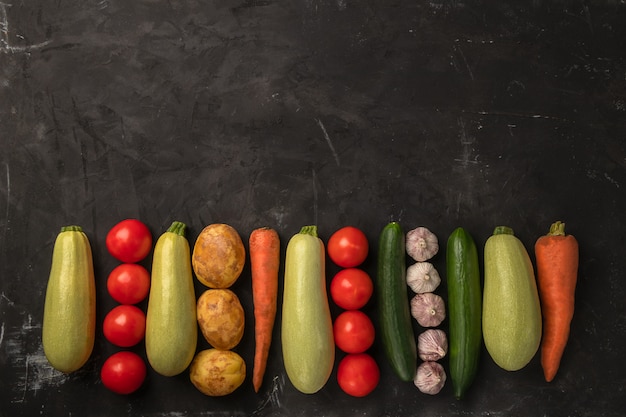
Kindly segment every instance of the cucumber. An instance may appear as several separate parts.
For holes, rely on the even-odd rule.
[[[409,306],[408,293],[406,281],[406,266],[405,235],[399,223],[392,222],[385,226],[380,235],[376,284],[381,339],[385,354],[393,370],[402,381],[413,381],[417,370],[417,349]]]
[[[159,237],[154,248],[150,291],[146,316],[146,326],[145,341],[147,358],[154,371],[165,376],[174,376],[184,371],[192,361],[196,350],[197,342],[196,300],[193,281],[190,250],[189,244],[185,236],[186,224],[175,221],[166,232]]]
[[[311,394],[320,390],[326,383],[331,375],[334,363],[335,351],[332,322],[326,289],[325,266],[325,250],[323,242],[317,238],[317,226],[306,226],[289,240],[286,251],[285,260],[284,287],[282,310],[281,337],[284,364],[287,375],[294,387],[302,393]]]
[[[493,235],[489,237],[485,245],[484,256],[485,266],[482,321],[484,342],[488,352],[496,364],[507,371],[519,370],[528,364],[539,348],[542,331],[541,310],[533,268],[530,258],[522,242],[515,236],[511,228],[504,226],[495,227]]]
[[[452,232],[448,239],[446,257],[448,297],[449,341],[449,371],[455,397],[459,399],[463,398],[475,378],[479,364],[482,341],[482,294],[480,278],[479,260],[476,245],[471,235],[460,226]]]
[[[51,269],[46,291],[42,327],[42,342],[44,354],[52,367],[64,373],[71,373],[82,367],[88,360],[93,350],[95,338],[96,314],[95,281],[92,252],[88,238],[79,226],[67,226],[62,228],[55,241],[53,251]]]

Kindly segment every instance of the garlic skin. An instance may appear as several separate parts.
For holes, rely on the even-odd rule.
[[[446,334],[443,330],[437,329],[428,329],[420,334],[418,337],[418,350],[419,358],[425,361],[437,361],[443,358],[447,354],[448,346],[448,342]]]
[[[440,285],[441,281],[440,275],[431,262],[417,262],[407,268],[406,278],[407,284],[413,292],[418,293],[434,292],[435,289]]]
[[[422,327],[435,327],[439,326],[446,316],[444,299],[438,295],[433,293],[420,293],[422,294],[417,294],[411,299],[410,304],[411,315],[413,316]]]
[[[420,364],[417,371],[414,381],[415,386],[423,393],[431,395],[434,395],[439,393],[445,384],[447,376],[442,365],[436,362],[431,361],[427,361]]]
[[[427,261],[437,254],[439,247],[438,240],[435,234],[433,234],[427,227],[418,227],[406,233],[406,243],[405,248],[408,255],[416,261],[420,262]]]

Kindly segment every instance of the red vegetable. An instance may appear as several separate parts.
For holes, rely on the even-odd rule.
[[[364,262],[367,257],[369,248],[367,237],[360,229],[352,226],[346,226],[333,233],[328,241],[327,248],[328,254],[332,261],[338,266],[346,268],[355,267]]]
[[[145,380],[147,371],[145,363],[143,359],[135,353],[128,351],[120,351],[110,356],[104,363],[101,370],[101,380],[104,386],[115,393],[122,394],[129,394],[139,389]]]
[[[565,225],[561,222],[557,222],[551,225],[549,233],[539,238],[535,245],[538,287],[541,300],[541,306],[543,318],[543,337],[541,345],[541,362],[544,373],[545,380],[549,382],[554,378],[558,370],[563,353],[569,337],[571,321],[573,317],[579,255],[577,240],[571,235],[565,235]]]
[[[106,239],[106,246],[110,254],[121,262],[130,263],[135,263],[144,259],[150,252],[152,245],[152,237],[151,233],[146,225],[140,221],[135,219],[126,219],[118,223],[111,228],[107,234]]]

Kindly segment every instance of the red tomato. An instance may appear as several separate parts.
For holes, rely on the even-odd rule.
[[[103,325],[103,332],[106,339],[111,343],[117,346],[124,347],[130,347],[135,345],[141,341],[145,336],[146,320],[145,312],[133,305],[119,305],[112,309],[105,317]]]
[[[120,222],[111,228],[106,237],[106,245],[110,254],[121,262],[134,263],[141,261],[149,254],[152,246],[152,237],[151,233],[146,225],[140,221],[135,219],[127,219]]]
[[[372,346],[375,338],[375,329],[371,320],[366,314],[359,310],[349,310],[341,313],[335,320],[333,324],[333,332],[336,345],[338,348],[347,353],[360,353],[364,352]]]
[[[327,245],[328,249],[328,253],[332,261],[340,267],[348,268],[357,266],[364,262],[368,254],[368,240],[364,233],[358,228],[350,226],[346,226],[336,231],[330,238]]]
[[[340,361],[337,371],[337,381],[342,390],[348,394],[355,397],[363,397],[369,394],[377,387],[380,377],[380,371],[376,362],[371,356],[366,353],[360,353],[356,354],[348,354]]]
[[[109,275],[107,282],[107,289],[112,298],[121,304],[136,304],[144,300],[149,293],[150,283],[150,275],[146,268],[138,264],[132,263],[123,263],[114,268]]]
[[[338,306],[346,310],[356,310],[362,308],[368,302],[372,295],[373,291],[373,282],[366,272],[357,268],[346,268],[339,271],[333,278],[330,285],[330,293],[333,300]]]
[[[146,366],[144,360],[134,352],[126,351],[120,351],[110,356],[104,363],[101,370],[101,380],[104,386],[115,393],[122,394],[129,394],[140,388],[144,381],[146,376]]]

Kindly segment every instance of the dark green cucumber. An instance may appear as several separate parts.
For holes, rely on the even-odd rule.
[[[380,335],[386,356],[392,368],[399,378],[404,381],[412,381],[415,377],[417,366],[417,351],[411,316],[409,308],[408,293],[406,281],[406,270],[405,235],[398,222],[390,222],[381,233],[379,242],[378,263],[378,271],[376,279],[378,308],[380,328]]]
[[[474,240],[468,232],[459,227],[453,231],[448,240],[446,256],[447,270],[449,336],[449,371],[455,397],[459,400],[463,397],[475,378],[479,363],[482,340],[482,300],[478,254]]]

